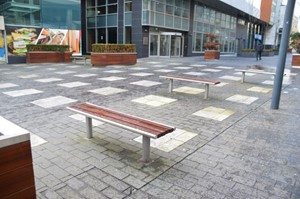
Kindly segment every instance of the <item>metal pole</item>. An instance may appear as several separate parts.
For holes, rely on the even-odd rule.
[[[282,88],[282,84],[285,66],[287,49],[288,48],[289,38],[292,22],[293,14],[295,3],[296,0],[288,0],[288,1],[285,13],[284,20],[282,38],[280,44],[279,55],[279,59],[277,63],[276,70],[276,74],[274,82],[272,97],[271,109],[278,109],[279,107],[280,97]]]

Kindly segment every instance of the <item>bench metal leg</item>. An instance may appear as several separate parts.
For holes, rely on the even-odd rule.
[[[204,99],[208,99],[209,91],[209,84],[205,84],[205,94]]]
[[[245,76],[245,72],[242,72],[241,84],[242,83],[244,83]]]
[[[151,161],[150,158],[150,137],[148,137],[144,135],[143,136],[143,144],[142,142],[143,148],[143,153],[141,161],[145,163],[149,163]]]
[[[87,134],[87,138],[89,139],[93,137],[92,126],[92,119],[86,116],[86,120]]]
[[[169,79],[169,92],[172,92],[173,88],[173,79]]]

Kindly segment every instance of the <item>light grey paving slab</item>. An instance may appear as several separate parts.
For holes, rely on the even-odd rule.
[[[78,87],[90,85],[92,84],[88,83],[76,81],[77,82],[71,82],[62,84],[58,84],[58,86],[60,86],[70,88]]]
[[[222,87],[229,84],[230,83],[222,82],[214,86],[218,87]]]
[[[58,70],[56,68],[47,68],[45,69],[51,71]]]
[[[11,83],[0,83],[0,89],[6,88],[10,88],[19,86],[19,85]]]
[[[140,67],[136,67],[134,68],[130,68],[130,70],[138,70],[136,71],[143,70],[147,70],[149,68]]]
[[[154,75],[154,73],[132,73],[129,75],[142,77]]]
[[[151,67],[159,68],[166,67],[168,65],[156,64],[158,65],[154,65]]]
[[[55,96],[53,97],[52,97],[36,100],[32,102],[31,103],[41,107],[44,108],[52,108],[58,106],[67,104],[72,103],[77,101],[77,100],[69,98],[62,96]]]
[[[255,97],[242,95],[236,94],[238,95],[234,95],[226,99],[227,101],[238,102],[236,103],[250,104],[257,100],[258,98],[259,97]]]
[[[149,87],[162,84],[162,83],[154,81],[144,80],[139,81],[130,83],[131,84],[140,86]]]
[[[107,73],[124,73],[124,71],[118,70],[110,70],[106,71],[103,72]]]
[[[6,92],[4,92],[2,93],[10,96],[13,97],[19,97],[23,96],[36,94],[44,92],[39,90],[33,89],[24,89],[22,90],[18,90]]]
[[[207,72],[212,72],[217,73],[215,72],[220,72],[223,70],[213,69],[208,68],[206,69],[202,69],[202,71]]]
[[[198,76],[203,76],[207,74],[208,73],[194,72],[186,72],[188,73],[183,73],[187,75]]]
[[[188,70],[192,68],[193,67],[174,67],[174,69],[183,70]]]
[[[60,71],[54,73],[61,75],[70,74],[77,73],[73,71],[65,70],[67,71]]]
[[[31,147],[34,147],[39,146],[46,143],[48,142],[44,139],[32,133],[30,133],[30,137]]]
[[[80,68],[82,66],[76,65],[72,65],[68,66],[65,67],[69,68]]]
[[[158,64],[162,62],[149,61],[151,62],[146,62],[149,64]]]
[[[84,78],[89,77],[97,76],[97,74],[87,73],[83,74],[78,74],[73,76],[78,77]]]
[[[193,114],[193,115],[209,119],[220,121],[222,121],[229,117],[235,113],[233,110],[221,108],[211,106],[206,108],[205,108],[194,113]]]
[[[167,104],[177,101],[177,99],[169,98],[160,96],[152,95],[149,95],[142,97],[132,100],[132,102],[134,102],[147,105],[155,107],[157,107]]]
[[[46,78],[44,79],[39,79],[35,80],[35,81],[43,83],[47,83],[61,81],[64,79],[56,78]]]
[[[198,67],[205,67],[207,65],[199,64],[193,64],[189,66]]]
[[[235,68],[233,67],[223,66],[219,66],[215,68],[221,69],[230,70]]]
[[[174,72],[177,70],[163,69],[158,69],[160,70],[155,70],[155,72],[159,72],[166,73]]]
[[[237,81],[241,80],[241,77],[232,76],[226,75],[224,76],[219,77],[220,79],[224,79],[229,80]]]
[[[181,63],[177,63],[173,62],[175,63],[168,63],[168,65],[175,65],[173,66],[183,65]]]
[[[86,120],[85,116],[84,116],[80,114],[75,114],[68,116],[73,119],[78,121],[83,122],[84,122],[85,124]],[[93,126],[99,126],[105,124],[102,122],[97,120],[93,120],[92,123]]]
[[[206,91],[203,89],[196,88],[192,87],[180,87],[178,88],[173,89],[173,91],[178,92],[190,94],[198,94]]]
[[[104,87],[102,88],[91,90],[88,91],[90,92],[102,95],[110,95],[124,92],[128,91],[126,89],[122,89],[111,87]]]
[[[115,81],[122,80],[126,79],[126,78],[114,76],[112,76],[108,77],[98,78],[98,80],[109,81]]]
[[[19,78],[28,79],[38,77],[38,75],[36,74],[32,74],[28,75],[24,75],[18,76]]]

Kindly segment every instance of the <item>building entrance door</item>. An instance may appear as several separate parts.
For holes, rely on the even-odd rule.
[[[166,32],[162,32],[159,34],[150,34],[150,45],[149,56],[153,56],[170,57],[179,57],[183,55],[183,37],[181,33]]]

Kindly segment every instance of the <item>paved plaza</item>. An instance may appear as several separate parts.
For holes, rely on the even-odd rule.
[[[252,58],[241,58],[233,56],[221,56],[220,60],[206,61],[201,57],[175,58],[140,58],[135,66],[121,66],[93,67],[80,62],[64,64],[30,64],[0,65],[0,115],[31,132],[32,149],[36,189],[38,198],[44,199],[67,198],[89,199],[108,198],[162,198],[229,199],[233,198],[240,199],[262,198],[271,199],[300,199],[300,193],[300,68],[291,67],[291,53],[287,58],[279,111],[270,109],[274,79],[272,75],[256,74],[246,74],[245,83],[241,83],[241,73],[234,70],[252,67],[262,67],[270,72],[275,69],[278,56],[264,57],[260,62]],[[176,127],[176,131],[157,140],[151,140],[151,164],[144,164],[139,161],[142,155],[141,135],[98,121],[93,122],[94,138],[86,139],[86,126],[84,117],[65,108],[78,102],[88,102],[171,126]],[[188,76],[221,81],[217,86],[210,86],[209,99],[204,99],[205,85],[194,83],[174,80],[174,89],[172,93],[168,92],[169,81],[158,77],[167,74]]]

